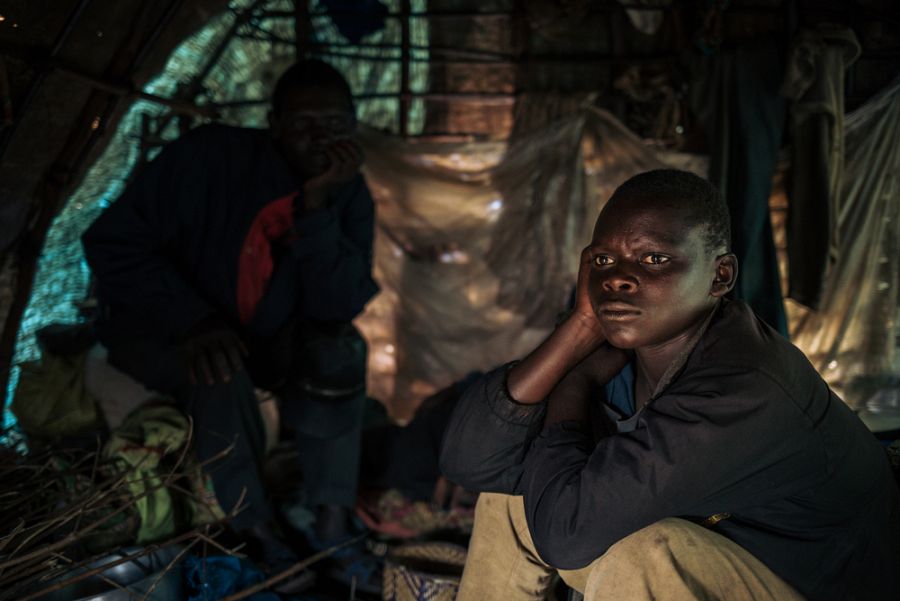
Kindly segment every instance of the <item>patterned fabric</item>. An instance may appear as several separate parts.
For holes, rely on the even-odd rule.
[[[143,405],[129,415],[120,427],[113,431],[103,450],[103,457],[112,461],[117,474],[128,475],[125,485],[135,500],[135,507],[140,517],[140,526],[135,539],[140,544],[161,540],[173,535],[182,527],[194,527],[222,519],[224,514],[217,501],[209,479],[190,456],[181,461],[179,469],[188,479],[188,495],[165,484],[166,475],[171,473],[171,463],[190,438],[190,424],[186,416],[171,404],[161,401]]]
[[[411,538],[439,530],[454,529],[468,533],[472,530],[474,518],[474,509],[463,506],[446,509],[437,506],[433,503],[412,500],[396,489],[390,489],[385,491],[364,493],[357,499],[356,513],[370,530],[398,538]]]
[[[456,597],[462,571],[466,557],[466,550],[459,546],[447,543],[437,543],[433,542],[403,545],[392,552],[385,565],[383,580],[383,601],[453,601]]]

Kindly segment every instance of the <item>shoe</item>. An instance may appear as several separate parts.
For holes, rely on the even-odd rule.
[[[370,552],[364,539],[334,552],[328,559],[324,575],[329,578],[352,590],[373,595],[381,595],[382,588],[383,559]],[[352,535],[341,540],[327,541],[318,540],[313,530],[309,529],[304,532],[308,545],[316,551],[324,550],[352,539]]]
[[[301,561],[294,551],[278,537],[268,524],[261,523],[241,533],[242,538],[247,542],[247,554],[257,563],[268,578],[279,574],[289,569]],[[315,584],[316,576],[311,569],[303,569],[289,578],[281,581],[271,588],[279,594],[296,594],[308,590]]]

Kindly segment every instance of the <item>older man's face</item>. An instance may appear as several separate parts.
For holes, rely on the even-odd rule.
[[[355,134],[355,117],[350,101],[342,91],[335,88],[323,87],[311,89],[296,88],[287,90],[281,103],[280,112],[270,114],[270,126],[273,136],[287,163],[298,177],[306,180],[328,170],[330,160],[326,153],[328,147],[338,141],[350,138]]]

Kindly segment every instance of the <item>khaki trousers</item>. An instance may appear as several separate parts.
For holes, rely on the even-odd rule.
[[[803,601],[803,597],[748,552],[733,542],[705,528],[681,519],[667,518],[622,539],[587,567],[572,571],[558,570],[560,577],[572,588],[584,594],[586,601],[694,601],[698,600],[749,601]],[[476,507],[474,529],[457,601],[536,601],[545,599],[555,570],[540,559],[535,549],[526,524],[522,497],[482,492]]]

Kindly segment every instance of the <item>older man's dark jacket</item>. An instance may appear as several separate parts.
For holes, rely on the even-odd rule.
[[[272,252],[275,268],[263,297],[258,300],[253,320],[241,320],[238,304],[241,281],[242,254],[264,250],[248,246],[248,234],[261,213],[273,204],[298,194],[298,183],[276,149],[268,131],[207,124],[168,144],[116,201],[96,221],[83,236],[85,254],[98,281],[98,294],[104,309],[98,327],[101,340],[113,342],[148,336],[175,343],[207,316],[215,315],[236,327],[271,337],[292,317],[315,321],[349,321],[359,314],[378,289],[371,276],[374,205],[361,175],[332,194],[328,205],[307,213],[283,216],[291,220],[291,240]]]

